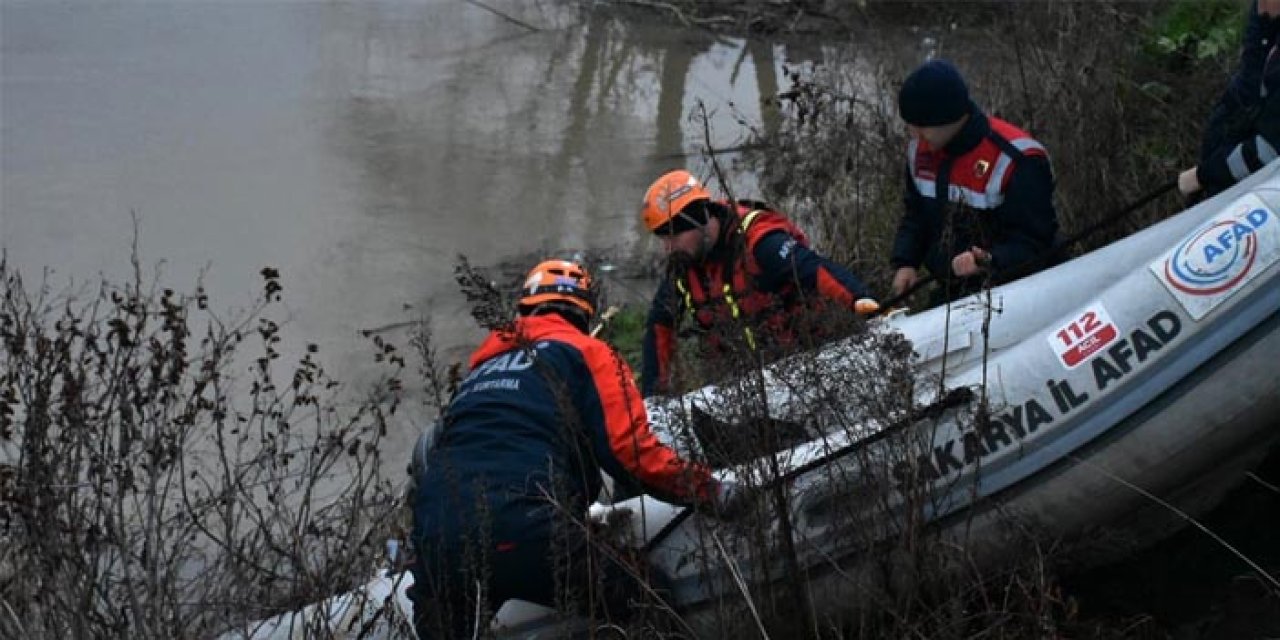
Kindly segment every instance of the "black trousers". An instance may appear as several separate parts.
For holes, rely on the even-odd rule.
[[[660,579],[650,588],[645,564],[609,547],[576,524],[560,530],[554,538],[455,545],[434,545],[424,540],[413,568],[415,583],[409,594],[414,604],[414,624],[420,640],[431,638],[487,637],[490,617],[509,599],[518,599],[589,617],[598,622],[617,624],[628,622],[635,604],[662,592]]]

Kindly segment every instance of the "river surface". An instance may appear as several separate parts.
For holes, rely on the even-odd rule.
[[[261,288],[260,268],[280,269],[290,336],[318,343],[339,378],[361,380],[371,352],[358,332],[429,316],[444,357],[459,359],[480,336],[451,277],[458,253],[481,267],[591,247],[640,258],[659,249],[643,234],[636,215],[642,191],[658,173],[686,162],[705,175],[703,127],[689,117],[705,104],[713,147],[740,145],[748,127],[772,126],[759,96],[776,94],[782,47],[656,28],[638,29],[548,2],[495,2],[512,20],[460,0],[404,2],[6,2],[2,6],[2,164],[0,240],[10,262],[35,282],[46,268],[52,285],[128,277],[136,215],[140,264],[179,291],[192,291],[199,276],[219,309],[246,308]],[[732,173],[736,189],[751,190],[750,173]]]
[[[735,147],[747,140],[747,129],[777,127],[777,117],[760,99],[786,89],[784,64],[826,56],[809,43],[749,41],[663,27],[637,27],[550,1],[490,0],[501,15],[462,0],[394,2],[108,0],[78,3],[0,0],[0,247],[31,284],[43,278],[56,289],[128,276],[137,219],[137,252],[144,270],[179,291],[191,291],[200,277],[217,308],[229,316],[249,306],[262,285],[258,271],[267,265],[281,270],[287,333],[293,340],[318,343],[330,373],[358,387],[378,373],[362,330],[397,327],[422,317],[430,319],[444,361],[461,359],[481,336],[451,275],[458,253],[480,266],[520,266],[541,256],[592,248],[637,263],[659,250],[643,233],[636,216],[642,191],[657,174],[683,164],[706,176],[703,126],[692,117],[705,104],[713,148]],[[919,33],[879,33],[850,44],[868,74],[888,58],[918,58]],[[611,295],[629,302],[643,301],[652,283],[611,277]],[[723,156],[735,194],[752,193],[751,173],[732,170],[732,154]],[[1094,575],[1094,602],[1119,603],[1106,585],[1129,583]],[[392,451],[406,451],[418,432],[410,425],[390,435]],[[1191,598],[1165,594],[1150,600],[1183,604]],[[1203,581],[1168,576],[1170,584]]]
[[[703,150],[733,148],[778,125],[777,109],[762,102],[786,88],[785,65],[835,54],[810,42],[772,42],[717,37],[705,31],[624,22],[564,1],[491,0],[486,8],[465,0],[364,1],[0,0],[0,250],[33,290],[43,283],[61,295],[91,296],[102,277],[117,283],[132,279],[131,256],[136,252],[144,279],[189,294],[200,281],[222,319],[241,317],[263,290],[262,268],[278,269],[284,301],[268,313],[282,321],[286,364],[310,342],[320,346],[319,362],[356,397],[387,369],[374,362],[368,331],[404,346],[409,322],[428,319],[441,362],[460,361],[483,336],[452,276],[458,256],[516,277],[541,257],[589,250],[632,266],[650,264],[660,251],[638,222],[639,203],[646,186],[661,172],[684,165],[703,177],[714,173]],[[607,274],[610,300],[646,304],[654,285],[636,267]],[[879,35],[857,45],[868,71],[885,55],[917,56],[915,48]],[[733,193],[752,196],[756,181],[730,154],[717,155]],[[408,451],[424,416],[402,411],[388,450]]]

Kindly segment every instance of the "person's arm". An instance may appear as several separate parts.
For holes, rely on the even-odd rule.
[[[1241,143],[1222,147],[1202,159],[1195,169],[1195,178],[1199,187],[1214,192],[1220,191],[1247,177],[1275,159],[1280,148],[1280,139],[1271,138],[1261,133],[1249,134]]]
[[[1244,31],[1242,36],[1240,58],[1228,86],[1220,96],[1211,114],[1206,131],[1214,131],[1222,126],[1233,113],[1246,106],[1257,103],[1260,97],[1259,91],[1267,56],[1276,36],[1276,21],[1258,15],[1255,1],[1251,6]]]
[[[1238,133],[1223,139],[1219,147],[1205,150],[1195,170],[1195,180],[1199,186],[1213,193],[1223,190],[1257,171],[1278,157],[1280,150],[1280,92],[1270,94],[1260,105],[1244,110],[1249,119],[1243,133]],[[1280,85],[1272,78],[1273,84]]]
[[[856,299],[872,297],[869,288],[849,270],[800,244],[798,240],[783,231],[774,231],[763,236],[754,246],[753,255],[761,270],[758,282],[764,291],[776,291],[788,282],[797,282],[803,291],[816,293],[846,308],[853,309]]]
[[[676,349],[676,334],[675,329],[682,302],[677,299],[672,281],[668,278],[662,281],[656,292],[647,316],[642,342],[642,361],[641,376],[643,397],[666,391],[670,383],[671,361]]]
[[[683,504],[709,504],[717,498],[719,483],[706,466],[684,459],[676,452],[662,443],[650,429],[646,409],[630,369],[624,360],[605,343],[592,339],[584,347],[583,353],[591,378],[590,383],[603,419],[592,425],[592,441],[596,456],[604,470],[616,479],[632,479],[648,492],[666,501]],[[591,416],[595,411],[587,411],[584,415]]]
[[[1052,199],[1054,185],[1051,169],[1047,159],[1039,156],[1024,156],[1015,163],[1006,189],[1004,201],[993,213],[999,226],[998,237],[987,250],[990,255],[991,267],[997,271],[1046,266],[1037,260],[1046,260],[1053,251],[1058,228],[1058,222]]]
[[[1251,145],[1248,151],[1251,155],[1259,149],[1254,124],[1261,100],[1260,88],[1268,54],[1280,32],[1280,20],[1258,16],[1256,2],[1252,6],[1243,36],[1239,63],[1227,87],[1219,97],[1205,125],[1195,176],[1198,186],[1214,191],[1225,189],[1247,174],[1242,166],[1246,150],[1240,147],[1243,142]],[[1229,162],[1232,157],[1235,170]]]

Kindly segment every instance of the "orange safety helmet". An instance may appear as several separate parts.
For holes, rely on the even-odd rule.
[[[648,189],[645,194],[642,211],[642,217],[648,231],[655,232],[668,223],[691,203],[700,200],[711,200],[711,195],[701,182],[686,170],[673,170],[659,177]]]
[[[519,304],[521,310],[548,303],[567,303],[585,312],[589,321],[595,312],[595,299],[591,277],[585,268],[577,262],[559,259],[548,259],[538,264],[529,272],[521,289]]]

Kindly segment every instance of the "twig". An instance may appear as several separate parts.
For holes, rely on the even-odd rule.
[[[542,31],[542,29],[538,28],[502,12],[477,0],[462,0],[465,2],[483,9],[499,17],[512,23],[534,32]]]
[[[722,557],[737,587],[741,592],[763,639],[768,640],[769,636],[764,626],[758,611],[752,599],[746,584],[736,564],[726,551],[719,537],[715,532],[711,532],[710,536]]]
[[[707,153],[710,160],[715,174],[731,203],[736,201],[730,185],[725,176],[714,154]],[[698,101],[698,108],[702,123],[703,129],[703,136],[705,145],[705,150],[709,152],[713,149],[710,136],[710,123],[705,104],[700,98]]]
[[[473,627],[472,640],[477,640],[480,636],[482,606],[484,597],[483,586],[478,579],[475,583],[476,589],[475,609],[473,613]]]
[[[662,594],[658,593],[633,564],[619,554],[617,549],[609,543],[592,542],[596,549],[604,554],[636,582],[639,587],[654,600],[658,609],[669,614],[674,621],[691,637],[697,636],[696,632],[679,614],[671,604],[666,601]],[[562,503],[544,491],[541,496],[555,509],[561,514],[568,517],[568,521],[581,529],[587,536],[588,540],[592,540],[593,534],[587,521],[578,514],[571,513]],[[649,548],[645,547],[643,556],[648,557]]]
[[[1267,489],[1280,495],[1280,488],[1263,480],[1252,472],[1248,472],[1245,476],[1260,484]]]
[[[721,15],[703,18],[689,17],[677,6],[671,3],[652,0],[616,0],[617,3],[652,9],[660,9],[672,13],[684,26],[696,26],[705,27],[710,24],[731,24],[736,21],[731,16]]]
[[[1095,464],[1074,455],[1069,457],[1074,461],[1097,470],[1105,476],[1131,489],[1172,512],[1194,527],[1207,535],[1245,563],[1267,582],[1268,582],[1280,593],[1280,581],[1225,540],[1185,512],[1175,506],[1126,480]]]
[[[20,619],[7,600],[0,600],[0,604],[3,604],[6,611],[12,619],[16,629],[19,633],[19,637],[27,637],[28,635]]]
[[[708,148],[698,152],[708,156],[711,156],[763,149],[767,147],[767,144],[759,142],[753,143],[746,143],[720,149],[714,149]],[[652,156],[653,159],[660,160],[677,160],[689,157],[692,154],[682,151],[673,153],[661,154]]]
[[[591,330],[589,335],[592,337],[596,337],[608,324],[615,315],[620,311],[620,307],[611,304],[599,317],[599,322],[596,327]]]
[[[819,548],[818,551],[827,563],[829,569],[868,598],[883,613],[889,616],[900,625],[904,627],[904,633],[909,631],[911,635],[921,640],[928,640],[928,636],[911,624],[907,617],[882,595],[868,589],[847,571],[841,567],[835,557],[831,555],[829,551]]]
[[[423,324],[422,320],[410,320],[408,321],[402,321],[394,322],[366,329],[360,329],[359,332],[362,337],[369,337],[376,334],[388,331],[411,327]]]
[[[1036,123],[1034,106],[1031,100],[1026,73],[1023,54],[1023,49],[1021,37],[1021,23],[1013,31],[1014,49],[1017,61],[1023,98],[1028,113],[1027,124],[1027,129],[1034,131],[1036,128]]]

